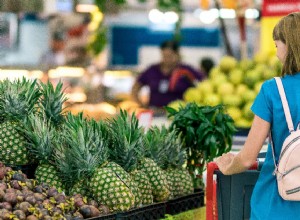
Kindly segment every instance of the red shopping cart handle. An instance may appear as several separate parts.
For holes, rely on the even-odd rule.
[[[218,219],[217,214],[216,205],[216,201],[214,201],[214,195],[216,195],[216,192],[213,190],[216,190],[215,184],[213,178],[214,172],[219,169],[216,163],[214,162],[209,162],[207,165],[207,175],[206,194],[206,220],[211,220]],[[251,170],[257,170],[259,165],[258,162],[256,162],[248,169]]]

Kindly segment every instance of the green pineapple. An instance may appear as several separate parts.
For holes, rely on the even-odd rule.
[[[39,184],[43,183],[47,183],[49,186],[53,186],[60,191],[64,191],[64,188],[60,174],[55,165],[54,152],[55,145],[54,141],[58,139],[58,134],[54,128],[50,123],[45,117],[40,117],[31,115],[26,123],[27,129],[23,130],[27,138],[28,142],[28,148],[31,153],[38,162],[38,165],[35,171],[35,178]]]
[[[58,169],[64,174],[64,180],[71,189],[69,193],[84,192],[86,196],[91,197],[100,203],[107,205],[112,211],[125,211],[134,207],[135,199],[131,191],[121,178],[113,170],[107,160],[108,155],[107,150],[107,135],[104,131],[105,124],[101,121],[97,122],[92,119],[90,120],[84,119],[81,113],[76,116],[69,114],[67,116],[66,125],[61,134],[64,147],[56,152],[57,162]]]
[[[162,128],[153,127],[147,132],[145,136],[146,156],[153,159],[157,163],[160,168],[164,170],[167,178],[169,189],[171,193],[170,198],[172,198],[192,193],[194,191],[192,177],[184,167],[187,159],[186,151],[187,150],[183,149],[182,143],[179,137],[174,130],[170,131],[164,126],[160,127]]]
[[[65,120],[65,117],[63,113],[63,106],[65,102],[67,99],[62,89],[63,87],[62,81],[58,83],[54,89],[54,87],[52,83],[48,81],[46,84],[41,83],[41,90],[42,94],[41,99],[39,103],[41,108],[46,116],[47,119],[51,121],[52,125],[57,129],[61,127]]]
[[[31,81],[24,78],[13,81],[4,80],[0,84],[0,152],[0,156],[1,160],[5,163],[13,166],[18,165],[22,165],[31,164],[35,162],[32,160],[26,145],[26,138],[23,133],[18,129],[22,129],[23,123],[27,119],[28,115],[37,113],[36,112],[37,103],[39,99],[41,94],[38,86],[35,80]]]
[[[46,84],[40,83],[41,93],[41,98],[39,104],[39,116],[32,115],[28,121],[23,124],[28,129],[24,129],[24,133],[27,138],[29,143],[28,146],[29,150],[34,157],[38,160],[39,164],[35,172],[35,177],[39,183],[46,183],[50,185],[55,187],[60,190],[64,190],[64,187],[61,178],[60,174],[55,166],[54,149],[55,151],[56,142],[59,138],[59,130],[64,120],[64,117],[62,113],[62,106],[66,100],[62,90],[62,84],[60,81],[57,85],[55,89],[53,85],[49,82]]]
[[[153,203],[152,187],[146,174],[141,171],[137,169],[138,165],[142,158],[143,154],[143,149],[142,140],[143,130],[139,127],[138,123],[138,119],[133,114],[130,119],[126,111],[121,110],[119,115],[117,115],[114,119],[110,120],[109,126],[111,131],[110,155],[110,159],[120,165],[128,173],[123,173],[116,169],[114,170],[118,175],[122,176],[123,180],[127,183],[135,196],[136,200],[136,206],[147,205]]]

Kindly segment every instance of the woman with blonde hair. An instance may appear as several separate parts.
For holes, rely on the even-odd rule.
[[[216,163],[223,174],[230,175],[242,172],[246,170],[255,162],[260,151],[269,133],[272,132],[272,139],[275,151],[275,159],[277,163],[283,142],[289,133],[282,104],[275,79],[270,79],[263,83],[262,87],[251,108],[255,115],[253,122],[244,146],[238,154],[227,153],[216,159]],[[288,103],[291,112],[293,124],[298,125],[300,121],[300,30],[300,12],[289,14],[281,19],[274,28],[273,33],[273,37],[277,50],[277,57],[283,63],[281,78]],[[252,194],[251,203],[251,219],[271,220],[280,219],[300,219],[300,202],[294,201],[289,201],[282,199],[278,192],[276,177],[273,173],[275,169],[273,158],[271,145],[269,144],[265,160],[259,177]]]

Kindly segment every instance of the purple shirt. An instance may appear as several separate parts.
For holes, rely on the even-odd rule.
[[[176,77],[175,84],[173,82],[173,86],[170,87],[171,78],[173,73],[168,75],[164,75],[160,69],[160,64],[154,64],[147,69],[141,73],[137,80],[140,84],[149,86],[150,90],[149,106],[161,107],[166,105],[171,102],[182,98],[183,94],[189,87],[193,86],[193,82],[187,76],[183,75],[179,75]],[[197,71],[190,66],[181,64],[175,70],[182,70],[189,73],[188,75],[194,77],[194,80],[202,80],[204,77],[201,73]]]

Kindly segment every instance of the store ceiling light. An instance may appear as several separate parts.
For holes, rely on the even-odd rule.
[[[81,77],[83,76],[85,72],[84,68],[78,67],[73,67],[61,66],[63,67],[58,67],[55,69],[53,69],[49,70],[49,78],[54,78],[71,77]]]
[[[6,80],[4,79],[12,80],[21,79],[23,77],[28,78],[29,74],[29,71],[27,70],[7,69],[3,69],[1,70],[0,71],[0,80]]]
[[[203,11],[198,15],[201,22],[203,22],[205,24],[210,24],[214,22],[218,17],[218,10],[217,13],[213,13],[215,12],[208,10],[210,11]]]
[[[88,13],[93,11],[97,9],[97,7],[94,2],[94,0],[79,0],[76,6],[76,11],[79,12],[84,13]]]
[[[259,11],[256,9],[247,9],[245,12],[245,17],[248,19],[257,19],[259,16]]]
[[[148,18],[149,16],[149,20],[153,23],[161,23],[163,20],[164,14],[160,11],[157,9],[152,9],[149,13]]]
[[[209,24],[213,23],[216,19],[220,17],[224,19],[232,19],[236,18],[236,13],[234,9],[225,9],[223,8],[219,10],[215,8],[208,10],[202,10],[198,9],[194,11],[194,16],[196,16],[201,22],[205,24]],[[248,19],[257,19],[259,16],[259,11],[256,9],[247,9],[245,12],[245,17]]]
[[[161,23],[169,24],[173,24],[177,22],[179,18],[177,13],[176,13],[172,11],[165,12],[161,12],[161,11],[157,9],[153,9],[151,10],[150,11],[148,17],[150,21],[151,22],[157,24],[163,24]]]

